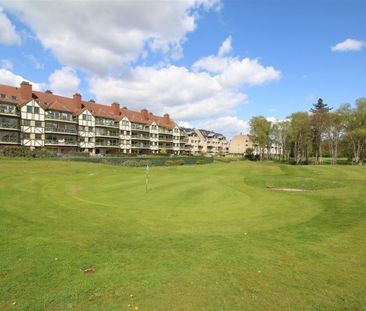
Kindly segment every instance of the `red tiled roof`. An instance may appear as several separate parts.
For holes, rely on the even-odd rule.
[[[100,117],[113,119],[116,121],[120,121],[123,117],[127,117],[131,122],[142,123],[150,126],[153,122],[157,123],[160,127],[174,128],[176,125],[174,121],[167,117],[156,116],[151,113],[143,113],[130,110],[126,108],[120,108],[118,112],[111,106],[96,103],[92,101],[83,101],[79,104],[72,98],[56,95],[49,92],[32,91],[32,97],[36,99],[44,110],[53,110],[69,112],[78,115],[87,109],[95,116]],[[5,98],[0,98],[0,100],[21,106],[25,104],[24,100],[21,96],[20,88],[0,84],[0,94],[5,94]],[[12,99],[14,95],[17,99]]]
[[[21,103],[20,89],[18,88],[0,84],[0,100],[8,102],[8,103],[19,104]],[[1,94],[5,94],[5,98],[2,97]],[[15,98],[17,99],[13,99],[13,96],[17,97]]]

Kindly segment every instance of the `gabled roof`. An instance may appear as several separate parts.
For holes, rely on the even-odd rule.
[[[33,91],[33,93],[41,106],[43,108],[47,110],[53,110],[73,113],[79,108],[74,103],[73,99],[57,95],[52,94],[52,93]]]

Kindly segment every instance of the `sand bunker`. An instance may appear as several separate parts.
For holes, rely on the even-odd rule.
[[[272,190],[279,191],[294,192],[303,192],[308,190],[296,188],[281,188],[269,187],[270,186],[266,187]]]

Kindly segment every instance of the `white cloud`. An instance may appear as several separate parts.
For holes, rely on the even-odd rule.
[[[141,109],[145,107],[154,112],[160,114],[167,112],[171,114],[176,120],[187,120],[200,119],[217,115],[224,113],[232,112],[232,109],[241,103],[246,99],[246,95],[222,86],[216,77],[211,76],[207,73],[203,72],[201,73],[193,72],[184,67],[168,66],[163,68],[141,67],[137,67],[130,70],[129,74],[122,78],[93,78],[89,80],[90,87],[90,91],[95,94],[98,101],[110,103],[116,100],[132,109]]]
[[[192,126],[189,122],[183,121],[179,121],[177,122],[178,126],[186,128],[192,128]]]
[[[276,124],[281,120],[276,119],[278,118],[272,117],[266,117],[266,120],[272,123],[272,124]]]
[[[218,56],[221,57],[226,55],[232,51],[232,44],[231,46],[232,40],[231,36],[227,37],[220,47],[218,52]]]
[[[219,79],[221,84],[231,88],[240,85],[260,85],[269,81],[281,79],[281,72],[275,69],[271,66],[265,67],[256,59],[252,59],[246,58],[242,59],[235,57],[223,57],[209,56],[204,58],[203,58],[194,63],[193,68],[196,70],[204,70],[213,73],[219,73]]]
[[[247,96],[242,90],[243,86],[261,85],[266,82],[279,79],[282,74],[272,67],[265,67],[256,59],[229,57],[208,56],[199,60],[192,66],[193,70],[187,68],[168,65],[157,67],[151,67],[139,66],[131,69],[118,78],[110,76],[106,78],[94,77],[89,80],[90,92],[96,95],[98,101],[110,103],[116,100],[132,109],[138,109],[147,108],[158,114],[168,112],[177,120],[186,121],[203,120],[233,113],[238,106],[246,101]]]
[[[62,68],[53,72],[49,77],[49,83],[48,87],[55,93],[69,97],[74,93],[79,92],[78,87],[79,89],[80,80],[76,72],[73,68],[69,67],[62,67]]]
[[[21,76],[16,74],[9,70],[5,69],[0,69],[0,84],[11,85],[9,86],[19,87],[21,82],[23,81],[27,81],[31,83],[33,87],[34,90],[36,90],[40,91],[44,89],[44,84],[40,83],[36,83],[29,80]]]
[[[249,131],[249,124],[247,121],[237,118],[239,117],[233,116],[224,116],[226,117],[222,117],[211,120],[200,125],[199,124],[199,128],[207,129],[212,130],[216,132],[221,133],[225,135],[227,139],[231,139],[234,135],[238,135],[240,133],[248,133]]]
[[[13,65],[11,61],[7,59],[2,59],[4,60],[1,60],[0,64],[0,68],[5,69],[12,71],[13,69]]]
[[[366,43],[360,40],[351,39],[349,38],[344,41],[337,44],[331,47],[331,51],[336,52],[342,52],[355,51],[359,51],[364,48],[366,47]]]
[[[17,33],[15,27],[7,17],[3,11],[3,7],[0,7],[0,44],[13,45],[13,44],[18,45],[22,42],[21,41],[20,37]]]
[[[160,52],[177,58],[182,55],[182,45],[185,40],[187,33],[194,31],[199,14],[203,10],[215,9],[219,7],[219,0],[192,0],[170,1],[110,1],[106,4],[96,1],[16,1],[4,0],[6,8],[10,10],[32,29],[45,48],[50,49],[60,62],[65,65],[95,73],[105,73],[124,63],[133,61],[144,54],[147,48],[153,52]]]

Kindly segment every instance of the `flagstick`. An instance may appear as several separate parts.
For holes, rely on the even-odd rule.
[[[148,189],[148,185],[149,171],[149,167],[147,164],[146,169],[146,176],[145,189],[145,193],[147,193]]]

